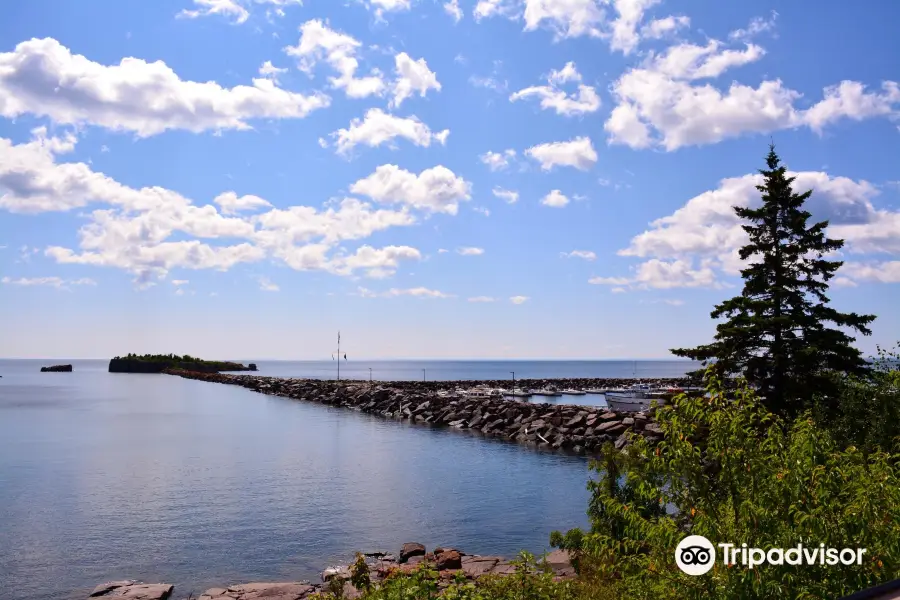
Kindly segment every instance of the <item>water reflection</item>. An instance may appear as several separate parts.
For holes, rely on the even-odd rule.
[[[522,548],[544,551],[550,530],[586,525],[586,459],[530,451],[519,446],[449,431],[402,425],[347,411],[257,394],[244,389],[163,376],[107,374],[103,369],[78,368],[73,373],[43,374],[2,364],[0,384],[0,587],[8,600],[85,597],[85,589],[105,580],[129,577],[177,583],[179,595],[234,581],[311,578],[325,565],[356,549],[395,548],[412,539],[429,545],[450,544],[475,552],[510,555]]]

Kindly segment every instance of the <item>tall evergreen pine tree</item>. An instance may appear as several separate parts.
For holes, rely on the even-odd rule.
[[[864,374],[868,367],[860,352],[851,345],[853,338],[828,324],[870,335],[869,325],[876,316],[839,312],[828,305],[828,282],[843,263],[824,259],[825,254],[842,248],[844,241],[828,239],[825,234],[828,221],[806,225],[811,216],[802,206],[813,192],[794,194],[792,187],[795,178],[787,176],[774,147],[770,146],[763,184],[756,188],[763,194],[760,208],[734,207],[736,214],[750,223],[742,226],[749,236],[749,243],[740,249],[741,260],[751,259],[749,266],[741,271],[744,282],[743,293],[716,306],[711,318],[727,317],[726,321],[718,325],[714,342],[696,348],[671,350],[675,355],[703,361],[713,359],[723,375],[742,375],[754,386],[772,411],[791,416],[808,407],[816,396],[829,403],[836,402],[835,373]]]

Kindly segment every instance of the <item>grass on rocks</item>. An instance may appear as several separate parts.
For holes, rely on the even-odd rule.
[[[575,578],[563,579],[555,576],[550,567],[524,551],[512,564],[516,566],[516,572],[511,575],[488,575],[470,581],[461,573],[439,573],[427,561],[411,571],[398,568],[380,582],[370,583],[368,569],[363,560],[358,560],[351,568],[351,587],[345,587],[343,581],[336,578],[328,589],[311,597],[316,600],[469,600],[613,600],[619,597],[612,582],[593,579],[585,575]]]

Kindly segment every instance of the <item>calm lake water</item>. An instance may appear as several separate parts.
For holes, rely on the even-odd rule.
[[[522,548],[542,553],[552,530],[586,525],[588,465],[584,458],[540,453],[518,446],[444,430],[407,426],[352,412],[257,394],[244,389],[160,375],[108,374],[106,361],[0,361],[0,586],[6,600],[83,599],[93,586],[106,580],[128,578],[175,583],[178,598],[217,585],[248,581],[314,579],[326,564],[348,559],[354,550],[396,549],[405,541],[452,545],[474,553],[512,555]],[[502,370],[516,370],[517,377],[605,376],[603,363],[478,362],[474,367],[459,363],[379,364],[383,380],[424,368],[449,378],[502,377]],[[313,376],[328,363],[259,363],[262,374]],[[39,373],[41,364],[73,362],[75,373]],[[685,370],[682,362],[654,374],[647,363],[638,363],[639,376],[668,376],[673,368]],[[619,365],[623,377],[631,376],[632,362]]]

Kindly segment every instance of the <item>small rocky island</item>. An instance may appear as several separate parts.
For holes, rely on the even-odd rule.
[[[73,366],[70,364],[63,365],[55,365],[47,367],[41,367],[41,372],[73,372]]]
[[[113,373],[161,373],[172,370],[200,373],[210,373],[244,371],[257,371],[256,365],[252,363],[248,366],[236,362],[203,360],[189,355],[155,355],[147,354],[143,355],[129,354],[125,356],[118,356],[110,360],[108,372]]]

